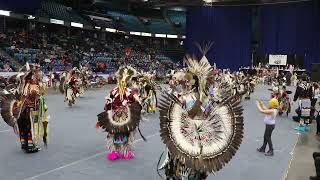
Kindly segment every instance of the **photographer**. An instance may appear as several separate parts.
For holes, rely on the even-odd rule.
[[[257,107],[260,112],[266,115],[264,119],[265,127],[264,138],[263,145],[259,148],[256,150],[259,152],[265,153],[265,154],[267,156],[273,156],[274,154],[273,148],[272,139],[271,140],[272,133],[275,127],[275,122],[276,116],[278,113],[278,109],[279,103],[277,99],[275,98],[271,98],[268,103],[269,107],[267,108],[261,103],[263,102],[257,102]],[[269,145],[269,151],[267,152],[266,153],[265,152],[267,144]]]

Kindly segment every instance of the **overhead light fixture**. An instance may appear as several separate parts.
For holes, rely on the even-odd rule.
[[[176,35],[171,35],[167,34],[167,38],[178,38],[178,36]]]
[[[71,26],[74,27],[76,27],[83,28],[83,24],[74,22],[71,22]]]
[[[95,26],[95,30],[96,29],[100,30],[102,28],[98,26]]]
[[[28,19],[31,20],[35,19],[35,17],[31,15],[30,16],[29,14]]]
[[[50,19],[50,23],[55,24],[57,24],[64,25],[64,21],[62,20],[54,19]]]
[[[141,35],[141,32],[130,32],[130,35]]]
[[[141,36],[146,36],[151,37],[153,35],[151,33],[141,32]]]
[[[116,29],[110,28],[109,28],[104,29],[108,32],[113,32],[113,33],[117,31]]]
[[[166,34],[155,34],[155,38],[156,37],[166,38]]]
[[[0,10],[0,15],[6,16],[10,16],[10,11]]]

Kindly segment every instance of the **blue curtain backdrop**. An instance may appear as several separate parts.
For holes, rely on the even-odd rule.
[[[313,35],[311,43],[310,48],[306,54],[306,59],[305,66],[309,69],[311,69],[311,64],[314,63],[320,63],[320,2],[316,0],[313,2],[314,22],[315,23],[312,37]]]
[[[196,57],[201,58],[201,54],[195,44],[195,42],[200,44],[212,41],[213,45],[206,56],[212,64],[215,62],[219,68],[229,68],[232,70],[237,70],[242,66],[247,66],[251,65],[251,11],[249,7],[197,7],[199,8],[189,9],[187,13],[187,31],[185,45],[186,52],[191,55],[195,55]]]
[[[305,68],[310,69],[312,63],[320,63],[320,47],[319,18],[318,5],[316,1],[311,1],[307,2],[277,5],[268,5],[260,7],[260,40],[258,50],[258,54],[295,54],[304,56],[305,60],[304,62]]]

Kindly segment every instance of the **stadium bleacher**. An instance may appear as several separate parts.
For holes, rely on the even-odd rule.
[[[109,15],[114,18],[120,18],[120,21],[124,28],[128,31],[132,31],[145,32],[146,30],[142,22],[135,16],[124,13],[117,12],[113,11],[109,11],[108,14]]]
[[[148,27],[151,31],[151,33],[156,33],[167,34],[171,34],[175,31],[174,30],[171,25],[167,23],[164,19],[152,19],[149,21],[151,21],[149,25],[147,25]]]
[[[178,32],[178,34],[185,34],[186,26],[186,13],[183,11],[174,11],[170,10],[169,12],[168,10],[168,15],[170,19],[173,23],[178,23],[181,25],[178,27],[176,27],[176,29]]]
[[[71,8],[63,5],[53,0],[43,0],[41,4],[41,9],[37,12],[37,16],[58,19],[71,22],[75,22],[85,24],[91,24],[79,14]]]

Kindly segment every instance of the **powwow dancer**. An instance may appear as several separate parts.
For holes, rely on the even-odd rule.
[[[141,82],[140,93],[140,98],[142,101],[143,106],[143,110],[148,113],[155,113],[157,106],[157,102],[156,89],[155,91],[156,85],[153,81],[153,77],[154,75],[149,73],[145,73],[139,78],[139,82]]]
[[[163,142],[167,147],[167,151],[165,160],[158,168],[158,170],[165,170],[166,179],[202,180],[207,178],[208,173],[213,173],[219,171],[232,157],[235,154],[241,143],[243,135],[243,120],[242,113],[243,109],[240,105],[239,97],[233,95],[226,97],[218,104],[206,95],[206,83],[208,79],[213,79],[209,75],[212,69],[208,61],[203,59],[199,62],[194,59],[189,57],[186,61],[189,67],[185,72],[185,84],[181,87],[185,87],[179,98],[172,93],[164,93],[163,99],[159,101],[160,117],[160,133]]]
[[[65,80],[60,83],[62,83],[62,87],[60,89],[62,94],[63,92],[65,99],[65,101],[67,101],[69,106],[71,107],[75,102],[76,97],[80,96],[79,95],[79,91],[77,82],[78,82],[76,71],[76,69],[75,68],[68,72],[65,78],[63,77],[62,76],[62,80]]]
[[[21,144],[21,148],[27,153],[32,153],[40,151],[40,141],[42,140],[45,145],[47,145],[48,137],[48,129],[49,117],[46,115],[47,107],[44,96],[45,92],[45,83],[41,81],[41,77],[39,71],[40,66],[35,64],[30,66],[27,64],[26,72],[19,74],[19,78],[20,82],[19,85],[14,93],[2,94],[1,99],[1,115],[5,122],[10,126],[14,128],[15,133],[19,135]]]
[[[134,68],[128,67],[121,67],[116,74],[118,81],[118,86],[110,91],[106,99],[107,100],[105,105],[104,112],[98,114],[98,118],[97,127],[101,127],[103,129],[107,132],[107,147],[110,152],[106,154],[107,159],[112,161],[120,158],[128,160],[134,158],[133,147],[134,135],[138,126],[140,122],[141,117],[141,103],[139,98],[135,92],[131,89],[127,87],[127,83],[136,72]]]

